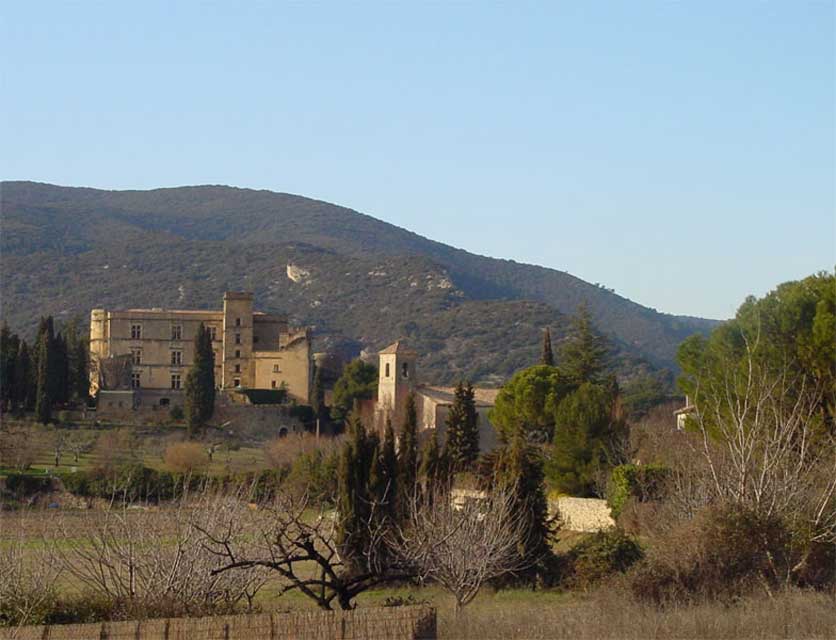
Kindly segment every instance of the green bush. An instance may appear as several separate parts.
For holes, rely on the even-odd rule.
[[[182,421],[184,418],[184,412],[182,407],[178,406],[173,406],[170,410],[169,415],[171,420],[176,421]]]
[[[52,486],[52,477],[45,475],[36,475],[29,473],[11,473],[6,476],[6,492],[17,498],[23,498],[30,497],[38,493],[51,490]]]
[[[624,464],[616,467],[612,470],[608,484],[607,501],[612,513],[613,518],[618,518],[629,498],[636,498],[638,502],[643,502],[661,499],[665,485],[670,475],[670,469],[662,465],[651,464],[647,465]]]
[[[643,557],[643,552],[640,546],[634,539],[617,529],[612,529],[595,533],[571,549],[562,559],[561,583],[570,588],[587,589],[606,578],[624,572]]]
[[[339,456],[336,450],[331,452],[326,452],[320,449],[303,453],[294,460],[285,481],[286,487],[293,493],[299,494],[306,493],[313,504],[332,504],[337,494],[337,469]]]

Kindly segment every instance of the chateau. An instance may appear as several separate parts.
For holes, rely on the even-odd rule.
[[[192,310],[138,309],[117,310],[95,309],[91,311],[90,345],[91,359],[91,393],[110,390],[130,391],[132,405],[155,403],[162,405],[179,404],[187,373],[193,359],[193,341],[201,322],[211,331],[215,365],[215,380],[219,389],[286,389],[288,396],[301,404],[308,404],[311,384],[311,339],[309,329],[289,326],[286,317],[253,311],[253,294],[248,292],[226,292],[223,298],[223,309],[215,311]]]

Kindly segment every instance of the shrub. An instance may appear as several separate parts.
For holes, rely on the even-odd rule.
[[[782,585],[801,584],[803,575],[795,569],[806,550],[794,544],[792,534],[779,518],[739,508],[725,507],[705,510],[694,519],[675,527],[653,545],[647,559],[631,574],[630,585],[635,596],[643,600],[660,603],[707,598],[733,599],[757,587],[766,587],[769,591]],[[828,581],[832,584],[833,572],[827,570],[828,554],[818,555],[811,553],[807,560],[809,565],[806,575],[815,576],[819,586]]]
[[[570,588],[586,589],[611,576],[623,573],[643,557],[642,549],[635,540],[616,528],[595,533],[571,549],[563,559],[561,581]]]
[[[207,453],[202,445],[194,442],[183,442],[173,444],[166,448],[164,455],[164,461],[167,467],[172,471],[178,473],[186,474],[198,472],[205,470],[209,462]]]
[[[670,469],[666,466],[654,464],[646,465],[624,464],[616,467],[611,471],[607,494],[607,502],[611,509],[613,518],[618,518],[629,498],[634,497],[639,502],[653,501],[662,498],[665,485],[670,475]]]
[[[38,493],[49,491],[52,486],[52,478],[45,475],[36,475],[24,473],[11,473],[6,476],[6,491],[10,494],[17,498],[23,498],[30,497]]]
[[[171,420],[176,422],[184,420],[185,415],[182,407],[178,406],[174,406],[170,409],[169,416]]]

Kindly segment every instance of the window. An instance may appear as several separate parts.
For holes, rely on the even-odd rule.
[[[234,367],[235,373],[240,373],[241,371],[241,365],[236,363]]]
[[[171,340],[181,340],[182,336],[182,325],[172,325],[171,330]]]
[[[404,378],[408,378],[409,376],[409,372],[408,363],[403,363],[402,368],[402,374]]]
[[[235,326],[238,327],[242,326],[241,325],[241,320],[240,318],[236,318],[235,322]]]
[[[181,387],[181,374],[171,374],[171,389],[175,390],[179,390]]]
[[[235,344],[241,344],[241,335],[240,333],[236,333],[235,336]]]
[[[276,380],[272,380],[271,383],[271,387],[272,389],[276,389],[277,388],[277,384]]]
[[[387,379],[390,375],[390,363],[387,362],[385,366],[385,377],[387,377]]]
[[[133,389],[137,389],[141,387],[140,380],[140,373],[134,371],[131,375],[131,386]]]
[[[235,358],[240,358],[241,356],[241,351],[239,350],[235,350]]]
[[[280,370],[280,365],[278,364],[274,364],[273,367],[273,371],[274,373],[278,373],[282,370]]]
[[[214,341],[218,340],[217,339],[217,327],[213,326],[212,326],[208,328],[211,336],[211,340]]]
[[[169,406],[170,402],[170,399],[164,397],[160,399],[159,404],[161,406]]]
[[[171,364],[179,367],[182,363],[182,351],[171,351]]]
[[[131,338],[134,339],[141,339],[141,325],[139,324],[132,324],[131,327]]]
[[[142,360],[142,349],[131,349],[131,361],[133,365],[140,365]]]
[[[241,385],[240,380],[239,378],[235,378],[234,380],[233,378],[233,386],[236,387],[240,387]]]

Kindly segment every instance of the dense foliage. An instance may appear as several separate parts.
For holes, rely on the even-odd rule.
[[[476,409],[473,385],[459,382],[454,390],[454,401],[446,420],[446,430],[447,440],[445,450],[445,458],[450,467],[450,471],[454,473],[469,469],[475,463],[479,453],[479,417]]]
[[[215,395],[214,357],[210,332],[201,322],[194,338],[194,355],[193,362],[187,374],[184,387],[185,413],[188,427],[191,432],[197,427],[205,424],[211,417],[214,411]]]
[[[334,386],[331,410],[332,417],[337,420],[346,420],[353,410],[355,401],[373,398],[377,391],[378,377],[377,368],[358,358],[349,363],[344,369],[342,374]]]

